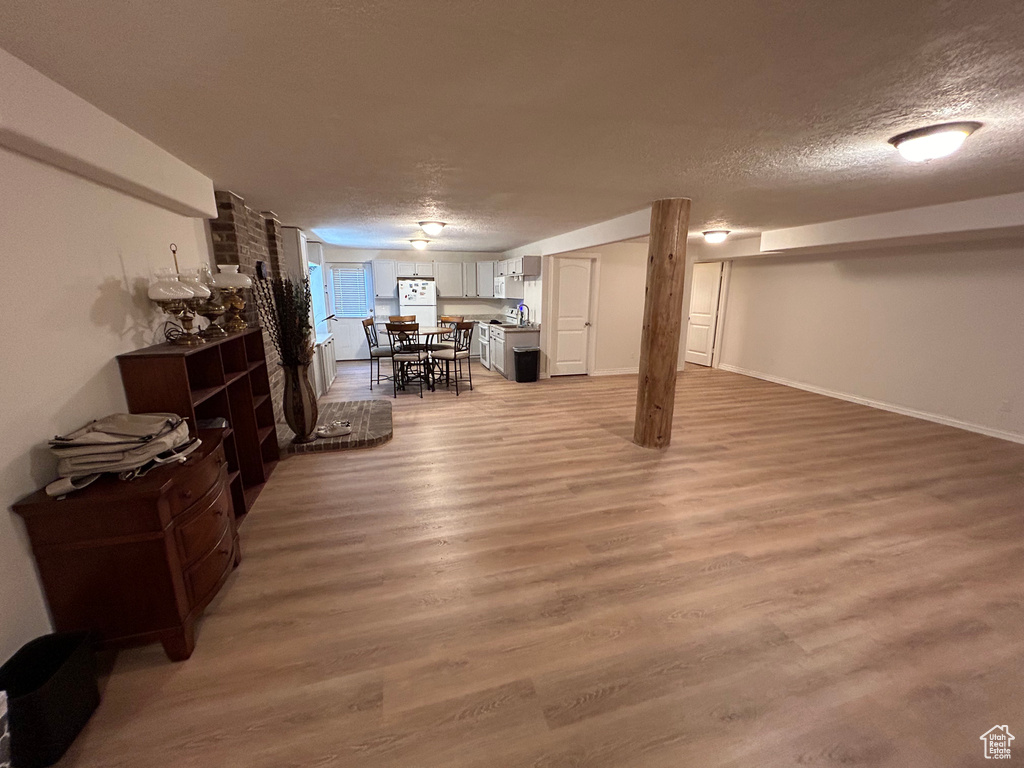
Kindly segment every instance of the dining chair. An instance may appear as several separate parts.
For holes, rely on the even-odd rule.
[[[464,316],[457,316],[441,315],[438,319],[438,325],[442,327],[446,327],[454,329],[456,323],[464,321]],[[439,341],[439,345],[443,347],[450,348],[454,348],[454,341],[443,339]]]
[[[444,360],[445,366],[446,380],[450,387],[452,367],[455,369],[455,378],[456,396],[460,394],[459,384],[462,373],[462,365],[464,361],[468,372],[468,382],[473,390],[470,352],[472,336],[475,324],[471,322],[456,322],[454,333],[454,347],[447,349],[443,349],[432,353],[435,360]]]
[[[415,379],[419,382],[419,397],[423,396],[423,380],[427,376],[429,356],[420,342],[418,323],[389,323],[385,325],[392,351],[393,383],[393,395],[396,399],[399,385],[404,389],[408,383]]]
[[[389,316],[389,322],[394,323],[411,323],[416,321],[415,315],[400,315],[398,316]]]
[[[379,339],[373,316],[363,320],[362,323],[368,344],[370,369],[370,386],[371,392],[374,381],[374,375],[373,371],[375,359],[377,364],[376,381],[379,385],[381,379],[380,372],[380,362],[381,358],[391,358],[392,354],[392,350],[390,346],[383,347],[379,343]]]

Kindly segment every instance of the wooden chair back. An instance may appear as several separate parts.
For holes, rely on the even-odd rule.
[[[389,316],[389,323],[412,323],[416,321],[415,315],[410,315],[408,316]]]
[[[464,316],[453,316],[443,315],[438,318],[439,325],[454,328],[456,324],[464,321]]]
[[[372,316],[361,321],[368,344],[369,349],[372,350],[380,346],[379,343],[376,327],[374,323],[374,319]]]
[[[388,322],[386,326],[390,344],[395,354],[419,352],[421,344],[419,336],[419,324],[414,322],[392,323]]]
[[[454,347],[456,352],[469,352],[471,345],[471,340],[473,331],[476,324],[472,322],[456,322],[454,325]]]

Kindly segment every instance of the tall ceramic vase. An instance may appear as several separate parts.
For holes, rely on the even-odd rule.
[[[318,418],[318,407],[314,390],[309,378],[309,364],[293,366],[283,366],[285,380],[283,409],[286,421],[295,435],[294,443],[307,443],[313,441]]]

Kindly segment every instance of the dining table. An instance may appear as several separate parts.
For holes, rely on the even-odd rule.
[[[428,353],[429,357],[426,365],[427,371],[427,386],[430,391],[435,391],[436,375],[440,373],[441,361],[435,360],[430,354],[446,348],[446,345],[433,341],[433,339],[440,339],[450,335],[454,332],[454,328],[446,326],[420,326],[418,334],[423,341],[419,349]]]

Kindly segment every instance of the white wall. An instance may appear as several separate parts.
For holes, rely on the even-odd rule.
[[[722,367],[835,394],[1024,441],[1024,243],[1004,241],[969,245],[948,245],[811,258],[777,257],[733,263],[721,348]]]
[[[600,275],[598,287],[596,323],[592,329],[596,336],[595,359],[592,363],[592,371],[596,376],[638,372],[645,295],[648,242],[620,242],[585,249],[579,253],[595,254],[600,262]],[[684,367],[685,325],[680,339],[679,370]],[[683,316],[688,315],[688,288],[683,308]],[[692,272],[692,255],[688,253],[688,270]]]
[[[29,639],[50,629],[21,519],[8,510],[12,502],[53,479],[55,465],[44,446],[47,439],[126,406],[114,355],[152,343],[158,316],[144,293],[153,269],[173,266],[167,246],[176,242],[182,269],[209,260],[204,221],[188,218],[24,156],[0,148],[0,240],[3,250],[4,300],[0,305],[0,321],[4,330],[4,363],[0,373],[0,401],[3,405],[3,439],[0,450],[0,661]]]

